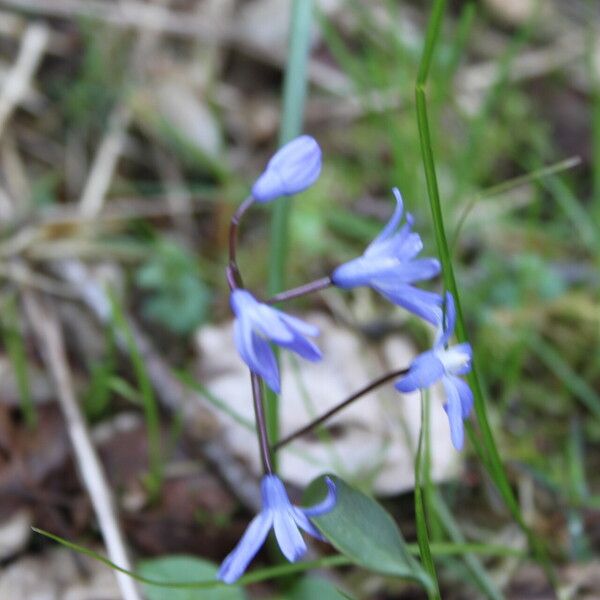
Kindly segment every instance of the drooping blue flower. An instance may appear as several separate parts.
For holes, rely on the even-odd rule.
[[[456,316],[454,301],[452,295],[447,291],[444,324],[440,326],[432,349],[421,354],[413,361],[406,376],[399,380],[394,386],[401,392],[410,392],[420,389],[425,389],[441,379],[446,395],[446,402],[444,407],[448,416],[452,442],[456,449],[461,450],[464,440],[464,431],[463,420],[469,416],[473,405],[473,394],[467,383],[457,376],[467,374],[471,369],[472,349],[470,343],[463,343],[453,346],[447,346],[454,329]]]
[[[306,544],[299,530],[301,529],[320,540],[324,539],[308,518],[319,516],[332,510],[336,502],[336,487],[331,479],[325,478],[328,489],[327,497],[315,506],[308,508],[300,508],[291,504],[281,480],[276,475],[269,474],[264,476],[261,482],[262,510],[251,522],[237,545],[221,564],[217,577],[226,583],[232,584],[242,575],[264,542],[271,528],[273,528],[276,539],[283,554],[291,563],[297,560],[306,552]]]
[[[236,318],[234,326],[234,340],[240,355],[251,371],[263,378],[268,386],[276,393],[280,393],[280,377],[277,362],[269,343],[271,342],[290,350],[311,361],[321,360],[321,353],[317,346],[304,336],[316,336],[320,333],[317,327],[256,300],[249,292],[243,289],[236,289],[231,293],[230,304]]]
[[[298,193],[311,186],[319,176],[321,169],[321,150],[315,139],[307,135],[302,135],[286,144],[271,158],[263,172],[252,186],[252,195],[256,201],[263,203],[268,202],[281,196],[288,196]]]
[[[393,303],[403,307],[433,324],[438,324],[441,319],[441,295],[416,288],[412,284],[417,281],[426,280],[438,275],[440,271],[440,262],[434,258],[415,258],[424,247],[420,236],[412,231],[413,215],[407,214],[406,223],[399,228],[403,212],[403,201],[398,188],[392,188],[397,204],[394,214],[386,226],[367,248],[363,255],[337,267],[331,277],[334,285],[347,290],[359,286],[369,286]]]

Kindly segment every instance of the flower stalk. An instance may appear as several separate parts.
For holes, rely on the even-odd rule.
[[[255,415],[257,430],[260,452],[264,474],[273,474],[273,468],[270,447],[268,439],[264,409],[264,402],[261,378],[257,375],[251,372],[251,381]]]
[[[237,236],[240,221],[247,210],[256,202],[252,196],[248,196],[237,209],[231,219],[229,231],[229,262],[226,273],[228,283],[231,290],[243,287],[243,281],[238,267],[236,258]]]
[[[280,439],[277,443],[272,446],[272,451],[277,451],[291,442],[304,435],[312,431],[339,412],[362,397],[393,379],[407,374],[409,369],[403,368],[404,369],[395,370],[385,374],[374,380],[364,387],[360,389],[344,400],[320,416],[313,420],[303,427]]]
[[[284,291],[273,296],[264,302],[267,304],[274,304],[305,296],[331,287],[333,284],[330,276],[327,276],[297,287]]]

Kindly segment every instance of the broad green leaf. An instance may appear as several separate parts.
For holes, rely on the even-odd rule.
[[[138,567],[138,572],[141,576],[155,580],[173,583],[192,580],[209,580],[215,578],[218,568],[215,564],[192,556],[179,555],[175,556],[166,556],[141,562]],[[145,597],[149,600],[246,600],[246,596],[243,590],[239,587],[230,586],[222,588],[202,589],[182,589],[162,588],[144,584]]]
[[[318,598],[318,600],[345,600],[351,597],[346,594],[339,591],[335,585],[325,579],[318,577],[304,577],[299,580],[290,590],[285,596],[285,600],[314,600]]]
[[[421,566],[410,554],[402,536],[394,520],[382,506],[372,498],[351,487],[338,477],[329,475],[336,485],[337,493],[336,507],[330,512],[312,519],[316,526],[333,546],[357,564],[373,571],[387,575],[416,580],[429,590],[432,586],[432,582]],[[311,505],[324,497],[326,492],[325,476],[320,476],[308,486],[304,498],[306,505]]]
[[[136,283],[150,294],[144,301],[143,310],[146,317],[162,325],[177,334],[190,333],[206,319],[211,295],[203,281],[193,257],[183,248],[171,242],[155,242],[147,261],[136,273]]]

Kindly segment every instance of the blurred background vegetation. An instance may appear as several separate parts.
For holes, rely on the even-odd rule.
[[[35,582],[65,598],[92,566],[56,582],[45,561],[72,560],[67,556],[49,558],[53,545],[29,534],[31,524],[92,545],[99,540],[87,496],[78,483],[46,359],[25,295],[41,297],[65,332],[66,356],[81,405],[123,511],[124,532],[137,558],[187,552],[218,563],[235,542],[251,515],[252,502],[234,493],[235,479],[224,482],[214,415],[201,406],[186,412],[184,398],[192,385],[208,398],[196,368],[203,360],[192,341],[198,329],[230,319],[225,277],[228,220],[277,144],[291,2],[280,0],[180,0],[149,2],[94,0],[0,0],[0,292],[2,336],[0,396],[0,545],[2,598],[34,598]],[[600,5],[592,0],[484,0],[478,2],[449,1],[427,88],[431,127],[444,214],[469,333],[478,358],[496,439],[526,520],[547,543],[566,598],[600,598],[600,482],[597,477],[600,456]],[[325,153],[321,181],[292,205],[288,285],[320,277],[363,250],[392,212],[390,187],[399,186],[430,254],[435,248],[415,116],[414,85],[430,3],[414,1],[319,0],[315,5],[304,130],[317,138]],[[540,569],[524,559],[496,557],[472,564],[467,555],[438,560],[443,597],[553,598]],[[519,546],[523,542],[469,448],[461,476],[443,486],[445,500],[467,540]],[[375,298],[352,294],[297,302],[295,308],[322,310],[372,340],[398,333],[398,314]],[[268,274],[269,222],[267,208],[250,215],[242,233],[240,260],[249,287],[262,290]],[[358,598],[421,598],[416,587],[348,569],[335,572],[334,582]],[[249,588],[254,597],[313,598],[320,582],[305,580]],[[385,501],[408,539],[415,537],[410,492]],[[412,321],[400,323],[419,347],[427,346],[427,333]],[[111,573],[88,571],[86,585],[111,586]],[[110,286],[114,318],[93,291]],[[449,528],[440,511],[431,529]],[[184,598],[218,598],[216,591]],[[186,569],[179,579],[203,578]]]

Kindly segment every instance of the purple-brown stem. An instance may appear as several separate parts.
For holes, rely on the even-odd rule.
[[[332,408],[319,417],[315,419],[305,426],[282,438],[278,442],[272,446],[272,451],[277,451],[292,441],[316,428],[337,413],[352,403],[373,390],[395,378],[406,374],[409,370],[406,368],[387,373],[374,380],[366,386],[362,388],[343,401]]]
[[[273,468],[271,460],[270,447],[268,439],[264,409],[263,391],[261,378],[256,374],[251,372],[251,379],[256,423],[263,470],[267,474],[273,474]]]
[[[304,296],[327,288],[333,285],[331,278],[328,276],[313,281],[298,287],[281,292],[277,294],[265,301],[266,304],[273,304]]]
[[[243,286],[241,275],[237,264],[236,257],[237,232],[241,219],[245,213],[255,201],[252,196],[248,196],[237,209],[231,219],[229,231],[229,264],[226,271],[228,283],[231,289],[235,289]]]

